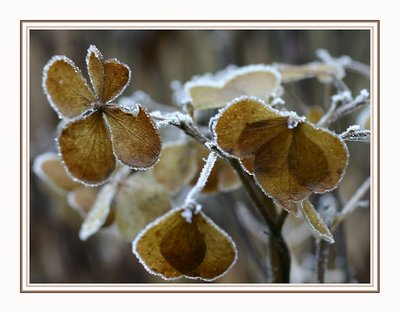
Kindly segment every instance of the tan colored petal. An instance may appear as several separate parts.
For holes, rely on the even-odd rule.
[[[241,186],[241,182],[239,177],[234,169],[230,166],[228,162],[222,159],[218,159],[216,164],[218,173],[218,189],[221,191],[231,191],[236,189],[240,187]]]
[[[306,136],[303,130],[304,129],[303,125],[298,125],[300,126],[293,130],[293,139],[289,150],[288,159],[289,170],[292,177],[296,179],[297,182],[308,189],[312,190],[322,182],[329,174],[329,170],[326,155],[320,147]]]
[[[133,250],[136,255],[150,272],[154,274],[159,275],[165,279],[174,279],[184,275],[189,278],[200,278],[207,281],[216,279],[225,274],[234,263],[236,259],[236,248],[231,238],[202,213],[194,214],[190,223],[185,220],[182,216],[182,210],[179,209],[171,211],[148,226],[135,240],[133,244]]]
[[[105,124],[101,113],[96,112],[83,118],[71,122],[63,128],[58,139],[59,148],[64,162],[70,174],[77,179],[85,183],[94,185],[99,184],[107,180],[115,169],[116,162],[111,143],[109,131]]]
[[[86,216],[86,215],[90,210],[92,207],[94,203],[99,190],[98,188],[87,187],[85,186],[81,186],[72,191],[68,194],[68,204],[74,209],[79,212],[82,216]]]
[[[113,206],[115,213],[115,221],[120,233],[127,241],[131,241],[146,225],[171,209],[171,200],[165,188],[161,185],[147,172],[137,172],[126,179],[120,187],[116,195]]]
[[[316,124],[321,118],[324,114],[324,112],[320,106],[313,106],[309,108],[306,115],[307,120],[312,123]]]
[[[267,120],[263,120],[256,122],[247,124],[242,131],[238,139],[237,145],[238,151],[238,155],[242,158],[247,158],[252,157],[261,146],[265,143],[274,138],[282,132],[288,130],[287,122],[287,118],[283,117],[278,117],[274,118],[271,118]]]
[[[117,190],[117,186],[112,184],[106,184],[102,186],[97,195],[94,203],[89,212],[85,218],[80,230],[79,234],[80,240],[87,240],[91,236],[101,229],[101,228],[106,222],[108,217],[111,210],[111,203],[114,198],[115,194]]]
[[[93,45],[91,45],[88,50],[86,60],[89,76],[93,87],[97,96],[98,96],[99,100],[103,101],[102,96],[103,92],[104,80],[104,75],[105,77],[103,62],[102,63],[103,57],[99,50]]]
[[[210,219],[205,214],[201,213],[194,216],[192,223],[196,222],[199,232],[204,236],[204,240],[206,245],[206,254],[201,264],[193,271],[186,276],[195,277],[199,277],[204,280],[209,281],[217,279],[225,274],[232,267],[236,260],[237,256],[236,246],[232,239]]]
[[[104,78],[102,95],[101,97],[105,103],[107,103],[113,100],[122,93],[129,83],[131,75],[130,69],[127,65],[122,63],[115,59],[110,59],[103,62],[104,72]]]
[[[56,112],[63,117],[71,118],[79,115],[89,108],[95,100],[94,95],[87,85],[87,84],[81,73],[71,60],[64,56],[55,56],[48,62],[44,68],[43,75],[43,87],[50,103]]]
[[[313,231],[317,236],[330,243],[334,243],[334,239],[332,234],[329,229],[316,210],[312,204],[308,199],[307,199],[303,201],[303,207],[302,212],[304,216],[304,217],[310,226]]]
[[[298,183],[296,179],[293,176],[289,168],[288,159],[290,149],[292,142],[293,134],[291,130],[287,129],[287,131],[283,132],[263,145],[257,152],[254,164],[254,174],[257,181],[266,194],[276,199],[280,202],[284,203],[287,201],[298,201],[302,200],[312,192],[304,186]]]
[[[161,140],[157,130],[153,122],[144,109],[140,105],[138,114],[125,110],[124,110],[117,106],[108,106],[105,111],[107,120],[111,130],[114,150],[119,160],[123,163],[134,168],[146,168],[151,166],[157,162],[161,151]]]
[[[267,66],[259,65],[251,65],[246,67],[240,68],[232,71],[227,77],[215,82],[203,80],[186,84],[185,88],[191,99],[191,105],[196,109],[205,109],[216,108],[224,106],[235,98],[242,96],[254,96],[263,99],[276,92],[280,83],[280,78],[278,73],[273,69]]]
[[[197,168],[197,164],[195,156],[195,151],[192,144],[185,142],[177,142],[164,145],[163,149],[160,156],[160,161],[154,166],[153,171],[155,178],[165,187],[171,192],[176,192],[191,181],[196,173]]]
[[[194,142],[193,144],[194,146],[195,156],[197,164],[196,168],[196,172],[193,178],[190,183],[191,186],[194,186],[200,176],[201,171],[204,165],[204,161],[208,156],[209,150],[201,144]],[[201,192],[205,194],[209,193],[213,193],[218,191],[219,180],[218,169],[217,169],[219,162],[218,158],[207,180],[206,184],[203,188]]]
[[[314,126],[308,123],[302,123],[299,128],[306,138],[317,146],[323,151],[327,168],[327,170],[323,164],[319,164],[321,174],[325,169],[327,172],[323,179],[317,183],[309,184],[309,188],[312,188],[312,191],[322,193],[334,189],[338,184],[344,175],[348,162],[348,149],[344,142],[335,134],[327,130],[322,129],[318,129]]]
[[[276,112],[270,109],[267,109],[266,105],[260,100],[256,99],[244,97],[233,102],[224,109],[218,116],[214,124],[214,131],[218,145],[226,152],[235,156],[240,157],[240,150],[238,145],[238,141],[244,128],[249,124],[265,120],[272,119],[281,118]]]
[[[40,155],[36,157],[34,162],[33,169],[36,174],[49,185],[55,190],[59,193],[64,194],[80,186],[78,182],[73,181],[66,171],[64,166],[62,165],[61,160],[58,154],[49,152]]]
[[[287,83],[296,81],[312,77],[317,77],[321,82],[326,83],[332,81],[333,77],[342,78],[346,75],[342,67],[334,64],[326,64],[319,62],[314,62],[302,65],[296,65],[276,64],[275,66],[281,74],[282,83]]]

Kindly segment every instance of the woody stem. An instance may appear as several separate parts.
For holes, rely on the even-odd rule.
[[[185,132],[186,134],[216,153],[219,157],[228,161],[238,174],[243,186],[247,193],[253,205],[262,216],[269,229],[270,241],[270,247],[271,265],[273,276],[273,282],[278,283],[289,283],[290,277],[290,266],[291,262],[289,249],[282,235],[281,230],[288,212],[283,212],[278,217],[275,206],[270,198],[268,198],[256,184],[252,176],[244,171],[238,159],[226,155],[213,145],[212,141],[201,133],[194,124],[181,121],[178,123],[170,123]]]

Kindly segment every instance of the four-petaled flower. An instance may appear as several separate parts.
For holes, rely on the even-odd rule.
[[[122,92],[129,83],[131,75],[129,67],[115,59],[103,60],[103,56],[93,44],[88,50],[86,60],[88,72],[93,90],[88,85],[80,71],[70,59],[64,56],[54,56],[45,66],[43,76],[43,87],[51,105],[63,121],[57,143],[64,163],[69,173],[77,180],[89,185],[98,185],[105,182],[114,171],[117,159],[124,164],[137,169],[142,169],[152,166],[158,159],[161,149],[161,141],[156,128],[144,108],[138,105],[136,111],[112,103]]]

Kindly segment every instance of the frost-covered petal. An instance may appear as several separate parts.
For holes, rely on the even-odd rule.
[[[303,207],[302,212],[304,217],[310,226],[313,231],[317,236],[330,243],[334,243],[334,239],[332,234],[327,226],[314,207],[311,202],[307,199],[303,201]]]
[[[103,60],[103,57],[99,50],[93,45],[88,48],[86,60],[89,77],[95,92],[99,99],[99,100],[103,101],[102,96],[103,92],[104,80],[104,68],[102,60]]]
[[[299,125],[299,131],[301,131],[302,137],[306,138],[321,150],[324,156],[325,160],[320,157],[319,170],[320,171],[319,175],[322,177],[318,182],[316,178],[312,183],[306,185],[314,192],[321,193],[334,189],[340,181],[345,173],[346,168],[348,164],[348,150],[345,144],[336,134],[324,129],[318,129],[310,123],[303,123]],[[315,156],[311,159],[308,155],[309,163],[315,162]],[[326,176],[321,174],[326,170]],[[326,167],[322,164],[326,162]],[[302,149],[305,150],[304,144]],[[300,178],[297,176],[298,182]],[[305,171],[304,167],[303,171]]]
[[[64,166],[62,165],[61,160],[58,154],[50,152],[47,152],[36,157],[33,166],[33,170],[38,176],[55,190],[60,193],[64,194],[80,186],[78,182],[73,181],[66,171]]]
[[[68,123],[61,131],[58,141],[59,149],[61,153],[63,161],[69,173],[76,179],[90,185],[97,185],[102,183],[108,179],[115,169],[116,162],[111,143],[109,131],[104,122],[102,114],[98,111],[82,118]]]
[[[89,88],[80,71],[70,59],[64,56],[55,56],[45,65],[43,72],[43,87],[49,101],[55,111],[62,117],[72,118],[79,115],[89,108],[90,106],[95,100],[94,94]]]
[[[150,173],[146,172],[138,172],[132,175],[124,181],[119,188],[114,200],[113,206],[115,213],[115,222],[121,235],[130,242],[146,225],[171,209],[171,200],[166,189],[155,180]]]
[[[79,236],[81,240],[87,240],[91,236],[97,232],[106,222],[111,210],[111,203],[115,195],[117,188],[117,186],[113,184],[107,184],[102,186],[100,190],[92,207],[86,217],[80,229]]]
[[[235,98],[241,96],[253,96],[265,99],[270,95],[277,92],[280,84],[280,75],[276,70],[268,66],[262,65],[250,65],[244,67],[227,70],[222,74],[218,74],[213,77],[208,74],[201,77],[196,77],[191,81],[185,84],[184,89],[190,99],[190,104],[196,109],[205,109],[222,107]]]
[[[99,190],[98,188],[89,187],[85,186],[81,186],[71,191],[68,195],[68,204],[74,209],[82,215],[80,216],[85,216],[89,212],[92,207],[94,203]]]
[[[172,142],[164,146],[160,156],[160,161],[154,166],[153,170],[155,178],[165,187],[171,192],[175,192],[179,190],[193,179],[197,169],[197,164],[195,156],[195,150],[192,144],[185,142]]]
[[[129,67],[125,64],[120,62],[116,59],[111,59],[103,61],[104,74],[103,91],[102,89],[101,99],[106,103],[110,102],[120,95],[123,91],[128,85],[130,81],[131,77],[131,72]]]
[[[217,115],[213,125],[214,135],[218,144],[224,151],[237,157],[241,157],[240,149],[238,143],[241,134],[246,125],[264,120],[279,118],[279,114],[272,110],[268,110],[265,104],[260,99],[245,97],[241,97],[232,102]]]
[[[138,113],[116,106],[109,105],[105,111],[106,117],[111,130],[114,150],[119,160],[123,163],[134,168],[146,168],[151,166],[157,162],[161,151],[161,140],[153,122],[144,109],[138,105]]]
[[[235,245],[230,237],[201,212],[193,216],[190,223],[183,217],[181,209],[176,209],[161,217],[151,224],[137,237],[133,243],[133,251],[148,271],[165,279],[176,279],[183,275],[188,278],[197,279],[197,278],[208,281],[214,280],[225,274],[236,261],[237,253]]]

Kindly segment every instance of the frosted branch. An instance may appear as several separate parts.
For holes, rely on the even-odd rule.
[[[342,211],[338,213],[336,217],[332,228],[335,229],[347,216],[353,212],[358,208],[363,206],[363,201],[360,201],[361,199],[367,192],[370,188],[370,177],[368,177],[361,185],[356,191],[343,208]]]
[[[188,193],[184,202],[183,207],[191,210],[195,209],[195,211],[199,211],[201,208],[197,205],[196,201],[195,201],[199,194],[206,184],[209,177],[217,159],[217,157],[216,153],[212,152],[209,153],[207,160],[206,158],[205,164],[195,185]]]
[[[359,125],[353,125],[348,127],[348,129],[339,135],[342,140],[348,141],[352,141],[369,142],[370,140],[371,130],[361,129]]]
[[[331,105],[328,111],[320,120],[317,125],[320,126],[326,126],[347,115],[351,113],[362,105],[366,105],[370,104],[369,92],[364,89],[359,92],[361,93],[355,98],[352,98],[351,94],[347,91],[345,91],[336,95],[332,96]]]

